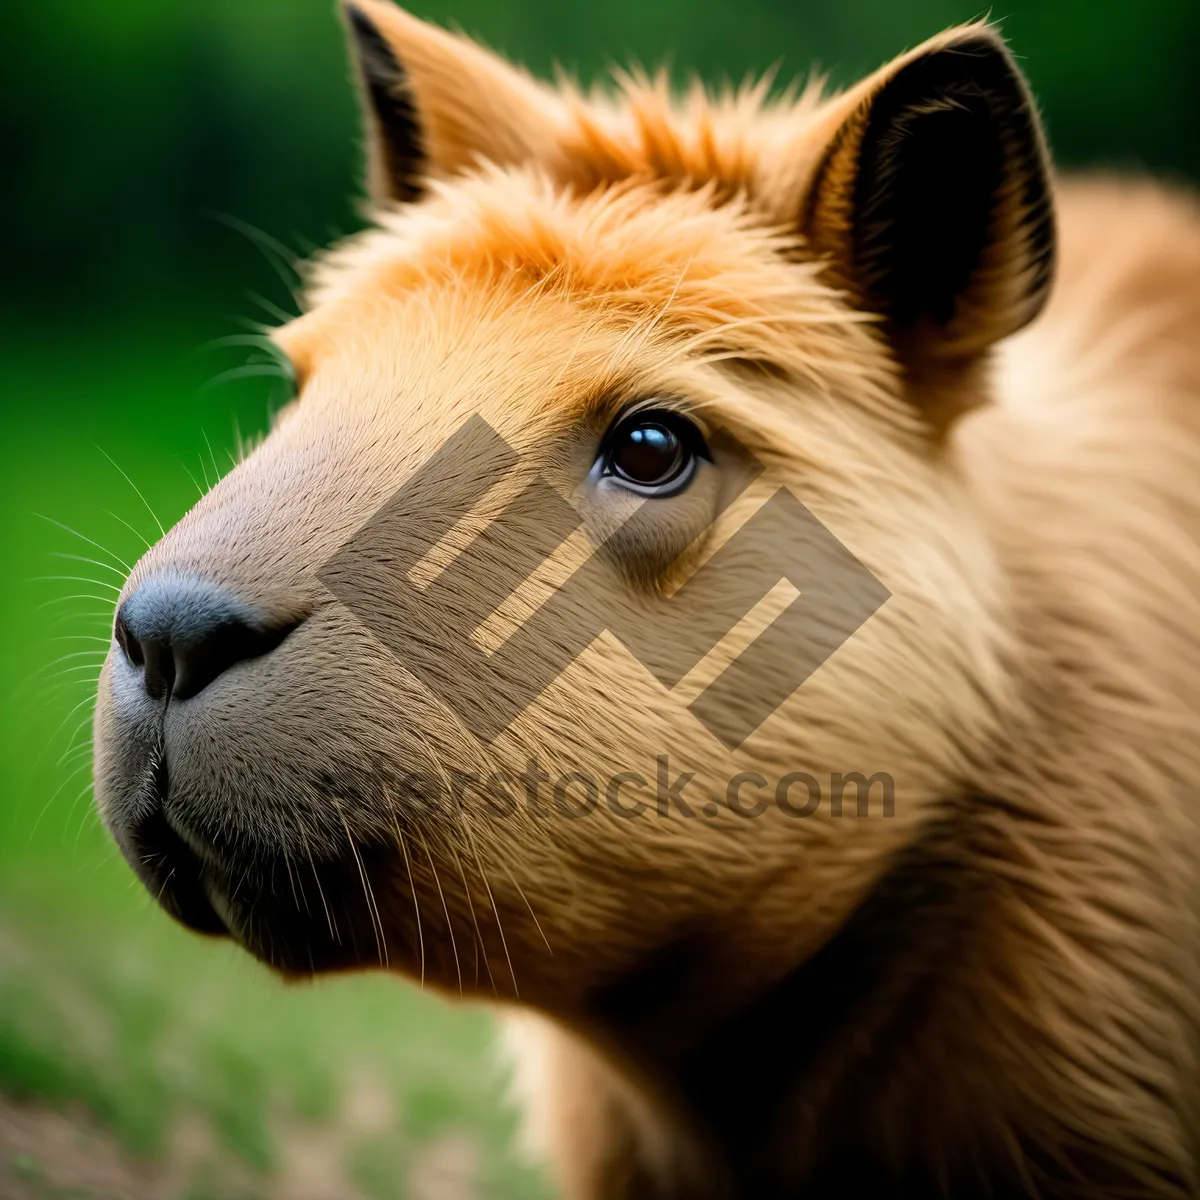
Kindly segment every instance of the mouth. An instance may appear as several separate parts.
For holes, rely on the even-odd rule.
[[[147,889],[165,911],[195,933],[213,936],[230,936],[230,928],[218,913],[212,899],[212,887],[207,878],[204,864],[199,856],[168,820],[165,807],[169,791],[169,775],[165,759],[161,757],[154,767],[148,792],[152,806],[149,812],[122,830],[114,830],[122,852]]]
[[[201,860],[171,825],[161,809],[157,809],[124,836],[122,846],[127,858],[149,891],[169,914],[193,931],[210,936],[229,936],[231,932],[228,924],[218,913],[213,901],[213,889]]]
[[[357,903],[363,870],[372,870],[378,853],[369,846],[356,846],[339,859],[291,861],[285,854],[224,845],[216,834],[182,826],[172,810],[168,769],[163,762],[154,769],[152,786],[146,790],[153,804],[145,814],[114,831],[123,854],[160,907],[189,930],[208,937],[229,938],[287,978],[299,978],[388,962],[389,952],[378,917],[367,903]]]

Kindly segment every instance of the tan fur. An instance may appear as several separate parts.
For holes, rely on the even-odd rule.
[[[290,874],[352,846],[391,845],[334,905],[357,939],[353,965],[386,965],[440,988],[518,1004],[510,1033],[535,1142],[551,1157],[569,1198],[902,1195],[1199,1196],[1200,843],[1193,797],[1200,774],[1200,349],[1200,220],[1191,201],[1148,184],[1074,181],[1057,187],[1060,268],[1047,310],[1020,333],[1042,303],[1039,217],[1025,203],[1044,156],[1036,130],[1012,150],[984,256],[951,323],[895,332],[852,253],[850,209],[872,107],[907,67],[996,36],[978,25],[942,35],[843,95],[670,97],[662,82],[627,79],[615,98],[545,88],[484,52],[374,0],[355,0],[395,49],[427,127],[428,183],[419,203],[381,206],[372,228],[316,261],[307,314],[275,334],[304,384],[268,439],[137,565],[124,594],[164,567],[209,575],[268,610],[307,618],[271,656],[231,672],[195,701],[170,753],[180,822],[281,852]],[[321,564],[475,411],[565,495],[576,495],[597,439],[629,399],[681,395],[705,428],[727,427],[765,466],[767,474],[668,566],[638,547],[599,610],[671,588],[733,535],[775,486],[785,485],[887,586],[892,598],[736,752],[725,751],[684,708],[719,665],[709,660],[669,696],[611,635],[600,638],[486,750],[316,582]],[[622,819],[601,808],[586,820],[409,811],[380,801],[361,781],[409,769],[520,769],[532,754],[551,772],[654,770],[662,752],[696,776],[688,797],[720,806],[716,820]],[[896,784],[894,819],[740,819],[726,808],[725,781],[739,771],[889,771]],[[519,623],[613,519],[583,496],[584,528],[497,618]],[[123,771],[108,664],[97,719],[99,802],[111,821]],[[224,893],[226,923],[258,955],[294,972],[270,928]],[[375,147],[373,186],[388,196],[387,159]]]

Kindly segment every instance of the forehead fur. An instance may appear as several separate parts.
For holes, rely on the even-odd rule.
[[[652,324],[678,347],[708,360],[733,358],[757,362],[825,389],[850,390],[866,401],[880,402],[894,389],[891,369],[867,323],[827,281],[779,210],[787,182],[768,167],[785,138],[793,145],[788,161],[795,169],[804,129],[822,125],[815,89],[797,98],[768,104],[764,84],[711,99],[696,85],[680,105],[673,102],[662,79],[652,82],[628,78],[618,100],[602,100],[565,89],[569,120],[556,161],[507,168],[485,163],[462,175],[431,182],[423,203],[378,210],[372,227],[321,258],[311,270],[309,299],[315,315],[304,324],[326,330],[356,321],[361,305],[448,292],[489,308],[509,308],[536,294],[555,294],[621,329]]]

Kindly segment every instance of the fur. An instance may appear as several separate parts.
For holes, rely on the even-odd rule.
[[[269,437],[137,564],[123,595],[164,569],[205,575],[297,628],[269,656],[237,666],[148,731],[126,715],[119,650],[101,676],[96,767],[100,808],[119,837],[147,804],[146,780],[168,764],[167,822],[198,859],[210,900],[230,934],[288,975],[375,965],[504,1006],[531,1142],[552,1161],[567,1197],[1082,1196],[1200,1197],[1200,834],[1196,827],[1200,698],[1200,218],[1192,199],[1149,183],[1052,179],[1030,96],[996,32],[980,24],[945,33],[837,96],[813,87],[772,100],[763,84],[715,98],[696,86],[677,101],[662,81],[623,76],[614,95],[543,86],[484,50],[376,0],[355,0],[351,43],[363,46],[372,227],[315,260],[306,314],[274,333],[300,384]],[[582,513],[582,527],[484,626],[493,646],[526,618],[618,519],[581,485],[600,437],[630,400],[673,396],[705,431],[725,427],[764,465],[764,477],[722,510],[719,469],[663,510],[661,539],[618,547],[610,588],[579,603],[636,617],[718,552],[778,486],[786,486],[888,588],[890,600],[744,743],[727,751],[685,709],[734,651],[723,646],[669,695],[611,634],[597,639],[491,747],[483,747],[319,584],[320,567],[470,415],[478,412]],[[490,820],[475,802],[431,812],[400,793],[406,771],[449,781],[454,770],[640,771],[652,784],[663,753],[714,819],[515,811]],[[895,779],[894,817],[739,818],[725,792],[733,774],[856,771]],[[737,540],[745,571],[773,550]]]

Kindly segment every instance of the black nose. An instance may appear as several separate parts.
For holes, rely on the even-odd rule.
[[[115,627],[115,634],[128,662],[142,672],[145,690],[151,698],[183,700],[196,695],[234,664],[265,654],[277,647],[298,622],[272,622],[220,586],[201,578],[170,573],[151,577],[120,605]]]

